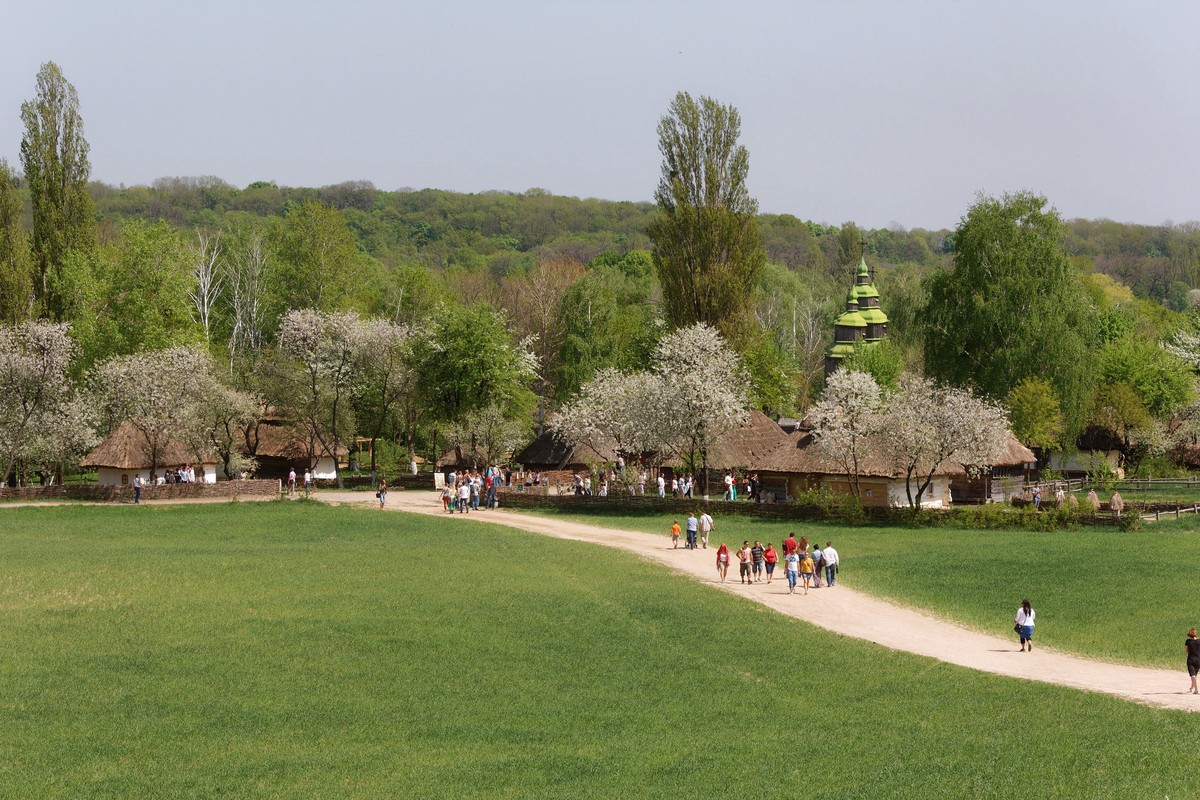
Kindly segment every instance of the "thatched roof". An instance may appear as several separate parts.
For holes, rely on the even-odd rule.
[[[144,433],[127,419],[80,462],[82,468],[111,468],[125,470],[149,469],[151,465],[147,454],[148,444]],[[197,454],[181,442],[169,438],[160,449],[157,466],[161,468],[180,466],[197,462]],[[212,453],[201,454],[200,464],[215,464],[218,460]]]
[[[1013,433],[1009,432],[1005,452],[993,461],[993,466],[1010,467],[1036,463],[1037,457],[1030,449],[1021,444]]]
[[[617,455],[613,444],[596,446],[583,442],[573,445],[568,445],[556,436],[553,430],[547,429],[525,448],[513,456],[513,461],[527,468],[540,469],[566,469],[576,467],[582,467],[616,461]]]
[[[265,458],[276,458],[292,461],[308,459],[309,450],[309,433],[301,426],[290,423],[278,417],[266,417],[250,430],[247,438],[254,452],[245,454]],[[330,457],[329,449],[316,440],[313,440],[313,454],[317,459]],[[338,448],[339,457],[348,455],[349,449],[341,443]]]
[[[801,430],[787,436],[786,443],[776,448],[751,468],[764,472],[803,474],[845,474],[845,470],[835,460],[824,455],[814,446],[815,442],[812,432]],[[868,440],[865,447],[866,455],[859,463],[859,475],[866,477],[896,477],[898,473],[889,460],[882,456],[882,447]],[[994,466],[1015,466],[1037,461],[1035,455],[1010,433],[1005,451],[994,461]],[[945,463],[936,471],[937,475],[961,475],[967,472],[966,466],[958,463]]]
[[[715,469],[758,469],[755,465],[786,442],[790,435],[769,417],[760,411],[752,410],[746,421],[719,438],[709,449],[707,459],[709,467]],[[677,468],[683,466],[682,459],[673,458],[664,463]]]

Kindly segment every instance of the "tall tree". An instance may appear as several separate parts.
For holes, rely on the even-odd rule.
[[[833,373],[828,380],[823,398],[807,414],[814,424],[814,437],[818,451],[830,457],[841,466],[856,497],[861,497],[860,478],[860,466],[869,453],[871,439],[878,431],[882,417],[883,397],[879,384],[869,373],[842,367]]]
[[[697,101],[685,92],[679,92],[658,125],[659,145],[663,157],[661,177],[655,195],[659,210],[646,230],[654,245],[654,260],[663,290],[663,304],[669,325],[682,328],[698,323],[712,325],[738,344],[754,324],[751,294],[766,259],[756,216],[757,204],[747,191],[748,152],[738,141],[741,119],[736,109],[703,96]]]
[[[15,325],[30,317],[32,309],[33,289],[28,239],[23,226],[23,202],[17,187],[17,177],[5,160],[0,159],[0,324]]]
[[[67,252],[74,249],[88,249],[95,244],[95,223],[92,201],[86,189],[90,173],[89,146],[84,136],[76,90],[54,62],[46,62],[38,72],[35,98],[22,104],[21,115],[25,128],[20,154],[33,205],[33,250],[36,280],[34,287],[42,312],[56,320],[62,319],[64,310],[54,283]]]
[[[987,398],[1002,399],[1025,377],[1048,376],[1061,403],[1070,437],[1081,429],[1090,395],[1091,377],[1087,353],[1096,332],[1094,310],[1082,288],[1079,277],[1065,255],[1059,213],[1046,207],[1047,200],[1028,191],[996,198],[980,197],[957,228],[954,269],[933,275],[924,316],[926,325],[924,347],[926,369],[931,376],[958,386],[974,386]]]
[[[0,394],[4,399],[0,406],[0,462],[4,465],[0,475],[0,486],[5,482],[14,465],[25,450],[27,442],[39,422],[54,413],[70,392],[69,370],[75,351],[74,344],[68,335],[68,325],[27,322],[15,327],[0,326]]]
[[[341,212],[313,200],[307,200],[289,211],[280,228],[277,249],[279,260],[276,291],[285,309],[307,308],[333,310],[344,308],[348,295],[357,290],[358,252],[354,236]]]

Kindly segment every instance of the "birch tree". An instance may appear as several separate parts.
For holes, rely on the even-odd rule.
[[[974,474],[989,468],[1006,447],[1009,428],[1006,412],[998,406],[975,397],[970,391],[941,385],[921,376],[906,374],[901,377],[899,390],[890,399],[881,429],[881,440],[895,467],[905,475],[907,497],[911,508],[919,509],[924,495],[938,470],[944,466],[961,465]]]
[[[225,273],[223,281],[229,288],[226,294],[231,322],[231,330],[228,345],[231,363],[248,354],[257,354],[262,350],[265,338],[266,312],[265,296],[270,257],[264,236],[258,230],[252,230],[240,236],[235,246],[227,250],[223,263]]]
[[[196,320],[202,325],[206,342],[211,342],[212,317],[224,284],[224,276],[219,267],[219,261],[222,252],[220,232],[211,233],[197,231],[197,244],[192,252],[194,285],[189,291],[189,296],[195,309]]]
[[[842,468],[855,495],[861,498],[860,478],[860,465],[869,452],[871,440],[879,431],[883,407],[882,393],[879,386],[871,375],[842,368],[836,371],[829,377],[823,399],[811,408],[808,415],[814,425],[813,433],[817,450],[837,462]]]

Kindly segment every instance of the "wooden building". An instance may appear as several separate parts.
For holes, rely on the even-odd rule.
[[[241,452],[256,459],[257,465],[255,473],[257,477],[286,479],[289,472],[294,469],[301,476],[305,469],[311,469],[315,479],[327,480],[336,478],[335,456],[306,428],[274,415],[268,415],[254,425],[243,430],[244,444]],[[344,460],[349,454],[349,449],[341,444],[338,449],[337,460]]]
[[[188,466],[192,466],[197,483],[216,483],[220,460],[212,452],[198,454],[178,440],[169,439],[160,445],[156,463],[152,471],[149,454],[150,448],[145,434],[130,421],[126,419],[79,463],[82,468],[96,470],[99,485],[132,485],[134,475],[140,475],[147,486],[164,477],[167,470],[175,470]]]

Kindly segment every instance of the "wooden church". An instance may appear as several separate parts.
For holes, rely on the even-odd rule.
[[[858,267],[854,283],[847,294],[846,309],[835,322],[834,341],[826,352],[825,363],[825,377],[829,376],[858,348],[875,344],[887,336],[888,318],[880,307],[880,298],[864,256]]]

